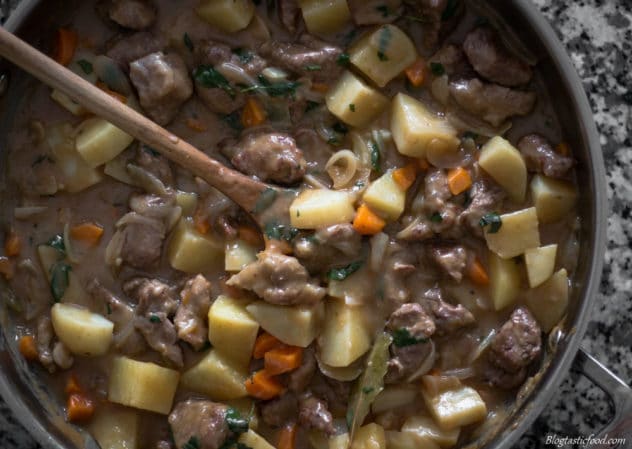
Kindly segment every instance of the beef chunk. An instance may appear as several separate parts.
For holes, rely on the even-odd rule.
[[[339,381],[325,376],[319,372],[315,374],[315,375],[310,386],[313,395],[325,401],[331,413],[337,416],[345,413],[347,409],[351,390],[351,382],[347,382]]]
[[[316,360],[314,355],[314,351],[310,346],[304,350],[301,365],[293,371],[288,374],[288,389],[297,393],[303,392],[307,387],[311,381],[316,371]]]
[[[169,160],[147,146],[142,145],[137,149],[134,161],[134,163],[148,172],[157,178],[166,186],[170,186],[174,185],[174,181],[173,172]]]
[[[298,413],[298,400],[296,396],[293,392],[287,392],[275,399],[262,403],[260,407],[261,417],[266,424],[272,427],[282,427],[288,423],[296,421]]]
[[[155,36],[149,32],[139,32],[131,35],[122,37],[115,42],[105,54],[118,63],[124,69],[128,71],[130,63],[150,54],[161,51],[165,48],[165,44],[161,38]]]
[[[193,86],[185,64],[181,57],[174,53],[166,54],[157,51],[135,61],[130,64],[130,79],[138,91],[141,105],[150,118],[160,125],[166,125],[175,117],[180,107],[193,93]]]
[[[326,290],[318,285],[315,279],[311,279],[306,269],[293,257],[268,251],[259,253],[257,261],[250,264],[237,274],[232,276],[226,283],[231,286],[253,291],[264,300],[273,304],[284,305],[311,304],[315,303],[324,297]]]
[[[459,75],[461,76],[471,74],[473,73],[473,69],[468,62],[465,54],[459,45],[449,44],[440,49],[430,58],[430,62],[441,64],[444,69],[446,74],[450,76]]]
[[[517,145],[526,162],[527,168],[531,171],[541,173],[547,176],[555,178],[563,178],[575,163],[572,158],[561,155],[554,150],[546,138],[537,134],[530,134],[521,138]]]
[[[208,328],[206,324],[206,319],[211,302],[210,291],[211,285],[203,275],[197,275],[187,281],[181,293],[181,302],[176,313],[174,321],[180,339],[189,343],[197,350],[201,349],[208,340]]]
[[[235,145],[226,144],[222,150],[224,154],[231,158],[231,162],[237,169],[246,174],[254,176],[264,181],[274,182],[282,184],[294,184],[302,179],[306,170],[306,162],[302,152],[297,146],[295,141],[291,136],[281,133],[249,133]]]
[[[453,196],[449,188],[447,175],[444,169],[431,169],[427,173],[424,179],[424,198],[423,207],[427,214],[431,219],[429,221],[424,218],[417,221],[420,223],[425,223],[432,229],[433,233],[442,233],[452,228],[456,221],[458,213],[458,207],[454,204],[447,201]],[[423,228],[418,229],[418,234],[422,234]]]
[[[459,215],[458,219],[459,223],[465,224],[475,235],[482,237],[483,235],[482,229],[479,223],[481,218],[486,214],[498,210],[506,195],[505,191],[491,180],[486,178],[480,178],[474,182],[470,192],[470,203],[466,209]]]
[[[387,323],[387,328],[392,331],[405,329],[412,338],[421,339],[427,338],[433,335],[436,329],[434,321],[420,304],[414,303],[407,303],[398,307],[391,315]]]
[[[306,428],[318,430],[326,433],[330,435],[334,433],[333,420],[332,413],[328,410],[327,403],[323,400],[309,394],[308,394],[301,397],[299,401],[299,423]]]
[[[510,117],[517,115],[527,115],[534,107],[536,100],[535,92],[529,92],[512,89],[497,85],[484,83],[477,79],[451,81],[449,86],[450,92],[457,103],[470,114],[480,117],[494,126],[498,126]]]
[[[177,404],[169,416],[168,420],[172,431],[175,444],[178,449],[183,449],[191,439],[195,437],[199,443],[196,447],[200,449],[219,449],[231,434],[230,430],[226,421],[227,406],[206,400],[197,400],[191,399]]]
[[[391,356],[387,364],[387,372],[385,378],[385,383],[397,383],[405,381],[415,374],[422,366],[426,360],[432,354],[432,342],[427,341],[415,344],[399,347],[393,344],[391,345],[390,350]]]
[[[162,246],[166,233],[166,228],[162,221],[155,218],[147,217],[135,212],[130,212],[117,222],[117,230],[108,246],[108,253],[112,253],[112,263],[116,266],[126,264],[136,268],[145,268],[155,266],[160,259]]]
[[[450,246],[444,245],[435,247],[431,250],[431,254],[434,261],[442,270],[459,283],[463,278],[463,273],[466,267],[468,260],[468,251],[461,245],[452,245]]]
[[[400,0],[349,0],[348,2],[354,22],[358,25],[373,25],[391,23],[401,15],[402,7]]]
[[[230,114],[245,106],[246,102],[246,96],[239,92],[232,94],[221,88],[215,87],[205,87],[200,81],[196,80],[195,83],[195,92],[205,105],[213,112],[220,114]]]
[[[194,52],[195,59],[198,64],[210,66],[216,66],[225,63],[229,63],[242,69],[250,76],[254,76],[260,73],[267,65],[267,61],[262,58],[257,53],[247,50],[242,49],[238,51],[234,51],[227,45],[217,42],[209,40],[204,40],[197,43]]]
[[[509,319],[501,328],[490,345],[489,358],[490,363],[496,367],[507,373],[517,373],[522,375],[522,370],[529,366],[540,354],[541,350],[541,330],[538,324],[528,309],[521,307],[515,310]]]
[[[436,335],[443,336],[454,332],[459,329],[470,325],[474,323],[475,319],[471,312],[464,307],[463,305],[459,304],[455,306],[443,300],[440,288],[434,288],[425,292],[421,301],[422,304],[431,317],[434,318],[436,329]]]
[[[156,11],[154,7],[146,1],[140,0],[113,0],[109,9],[109,17],[115,22],[123,27],[135,30],[142,30],[148,28],[155,22],[156,16]]]
[[[511,54],[504,46],[494,31],[488,27],[478,27],[468,34],[463,44],[464,51],[469,61],[477,72],[486,79],[492,82],[509,87],[513,87],[526,84],[532,79],[532,71],[530,66]]]
[[[321,41],[309,35],[305,34],[299,38],[298,43],[290,43],[275,41],[270,41],[266,42],[261,46],[260,51],[263,56],[269,58],[272,63],[298,75],[312,78],[318,81],[329,82],[338,79],[343,69],[337,62],[338,56],[342,53],[342,49],[336,46]],[[315,66],[320,67],[320,70],[309,70]]]
[[[353,259],[358,257],[361,249],[362,238],[354,229],[351,224],[340,224],[330,226],[326,228],[319,229],[314,233],[313,238],[305,239],[296,239],[294,243],[294,254],[310,272],[323,272],[328,270],[334,264],[339,266],[349,262]]]

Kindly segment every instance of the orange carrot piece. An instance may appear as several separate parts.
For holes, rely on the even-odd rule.
[[[323,94],[327,93],[329,89],[329,85],[325,83],[319,82],[313,82],[311,86],[311,90],[312,90],[319,93],[323,93]]]
[[[110,89],[106,84],[100,81],[96,83],[96,86],[103,91],[113,98],[124,104],[126,104],[128,100],[126,96],[115,91]]]
[[[488,274],[483,266],[478,259],[475,259],[470,265],[467,272],[468,276],[472,282],[478,285],[484,286],[489,284],[489,278]]]
[[[415,164],[409,164],[404,167],[394,170],[392,174],[394,180],[403,191],[406,191],[414,183],[417,176],[417,168]]]
[[[201,234],[207,234],[209,231],[211,226],[206,216],[198,210],[194,213],[193,220],[194,228]]]
[[[425,171],[429,169],[430,167],[430,165],[426,159],[422,158],[423,159],[419,159],[418,165],[419,165],[420,170]]]
[[[277,449],[295,449],[296,443],[297,426],[296,423],[291,423],[286,425],[279,431]]]
[[[467,170],[462,167],[457,167],[459,168],[451,169],[448,173],[448,183],[450,191],[454,195],[458,195],[471,187],[472,183],[471,175]]]
[[[253,397],[264,400],[272,399],[278,396],[283,392],[284,388],[276,378],[272,376],[264,369],[254,373],[251,377],[246,380],[245,387],[248,394]]]
[[[356,231],[362,235],[373,235],[382,231],[386,224],[384,220],[373,212],[366,204],[362,204],[358,209],[352,225]]]
[[[204,124],[201,120],[191,117],[190,117],[186,119],[186,125],[192,130],[198,132],[202,132],[207,131],[208,128]]]
[[[405,74],[410,82],[414,87],[420,87],[424,82],[426,78],[426,68],[427,62],[422,58],[418,58],[409,68],[405,70]]]
[[[69,395],[82,393],[82,390],[75,375],[71,374],[67,380],[65,389],[65,393]]]
[[[266,113],[260,102],[256,98],[251,96],[247,98],[246,104],[243,110],[241,118],[242,125],[246,128],[252,127],[260,125],[265,122],[266,118]]]
[[[21,240],[15,230],[12,229],[8,231],[5,241],[5,254],[10,257],[14,257],[19,255],[21,250],[22,245]]]
[[[571,152],[570,147],[567,142],[562,142],[555,146],[555,151],[563,156],[570,156]]]
[[[292,371],[300,366],[302,362],[303,348],[294,346],[283,346],[278,348],[272,349],[266,352],[264,356],[264,369],[271,375],[276,375]]]
[[[70,230],[70,235],[72,239],[78,240],[83,242],[89,245],[94,246],[98,245],[102,236],[104,232],[104,228],[96,223],[88,222],[73,226]]]
[[[9,258],[5,256],[0,256],[0,274],[2,274],[5,278],[5,279],[9,280],[13,277],[14,273],[14,269],[13,264]]]
[[[269,351],[284,346],[284,343],[272,335],[266,332],[262,332],[257,338],[253,350],[253,359],[259,359],[264,358],[265,354]]]
[[[89,398],[79,393],[75,393],[68,396],[67,409],[67,420],[70,422],[84,422],[89,420],[93,416],[95,409],[94,402]]]
[[[238,228],[238,234],[240,239],[253,246],[258,247],[262,245],[263,241],[263,237],[260,231],[250,226],[243,225]]]
[[[33,361],[38,359],[38,353],[35,338],[29,334],[24,336],[20,337],[18,344],[19,351],[25,359],[29,361]]]
[[[57,32],[54,58],[56,62],[65,66],[71,62],[76,50],[78,42],[78,34],[72,30],[63,28],[59,28]]]

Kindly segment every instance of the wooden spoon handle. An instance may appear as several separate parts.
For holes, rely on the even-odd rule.
[[[221,191],[249,212],[252,212],[262,192],[269,188],[266,184],[257,181],[225,166],[145,117],[131,108],[124,105],[95,86],[51,59],[14,35],[0,27],[0,54],[46,84],[62,92],[95,114],[105,119],[137,139],[147,144],[177,164],[187,169]]]

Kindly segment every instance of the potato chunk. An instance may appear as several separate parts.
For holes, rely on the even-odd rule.
[[[394,431],[390,430],[385,432],[386,442],[386,447],[389,449],[417,449],[421,448],[426,449],[439,449],[439,447],[433,440],[426,436],[420,436],[412,432]]]
[[[527,298],[527,305],[537,320],[544,332],[548,332],[561,320],[565,313],[568,303],[569,290],[568,275],[566,269],[561,269],[544,283],[530,292]]]
[[[180,376],[179,372],[150,363],[137,361],[124,357],[116,357],[113,361],[110,376],[108,394],[109,401],[123,405],[166,415],[170,412]]]
[[[259,328],[259,324],[246,309],[247,302],[220,295],[215,301],[208,312],[209,334],[209,340],[215,349],[229,359],[233,360],[239,367],[247,368],[252,355],[252,352]]]
[[[540,285],[550,278],[553,273],[555,265],[557,249],[557,244],[543,246],[545,247],[534,248],[526,250],[524,255],[528,278],[530,287],[533,288]]]
[[[252,19],[255,11],[255,4],[250,0],[204,0],[197,6],[196,11],[200,18],[212,25],[226,32],[230,33],[238,31],[246,28]]]
[[[220,264],[224,256],[222,247],[219,242],[196,231],[188,220],[180,220],[172,234],[167,254],[172,268],[192,274],[205,272]]]
[[[306,26],[309,32],[313,34],[320,34],[336,32],[346,24],[351,19],[351,14],[346,0],[298,0]]]
[[[330,112],[344,122],[352,126],[359,127],[365,126],[375,118],[385,109],[388,104],[388,99],[382,94],[375,89],[370,87],[351,72],[345,71],[336,84],[327,94],[326,99],[326,103]]]
[[[491,252],[489,258],[489,267],[490,289],[491,297],[495,310],[500,310],[514,303],[520,292],[521,280],[519,268],[514,259],[503,259]]]
[[[376,180],[372,182],[363,194],[363,199],[373,211],[390,221],[394,221],[398,219],[405,209],[406,192],[394,181],[391,170]]]
[[[258,301],[247,306],[246,310],[258,321],[262,328],[286,344],[294,346],[307,347],[317,336],[324,313],[322,302],[314,306],[283,306],[275,305],[262,301]]]
[[[382,426],[375,423],[370,423],[358,429],[351,444],[351,449],[386,449],[386,443],[385,432]]]
[[[348,223],[352,221],[355,215],[355,211],[353,205],[353,196],[347,192],[323,189],[309,189],[301,192],[293,202],[290,207],[290,218],[292,226],[301,229],[315,229],[341,223]]]
[[[250,428],[248,431],[240,435],[238,442],[243,445],[252,449],[276,449],[270,443],[261,436],[252,430]]]
[[[416,400],[417,389],[415,387],[404,385],[399,386],[390,386],[381,391],[372,403],[371,409],[374,415],[409,404]]]
[[[417,52],[415,46],[409,37],[399,28],[391,24],[385,24],[358,41],[349,51],[351,63],[355,66],[380,87],[384,87],[389,82],[399,75],[417,59]]]
[[[133,142],[134,138],[105,120],[98,118],[92,118],[81,123],[77,129],[76,142],[76,148],[78,152],[90,167],[97,167],[113,159]]]
[[[575,188],[571,183],[546,177],[541,175],[535,175],[532,180],[530,187],[532,197],[537,213],[538,218],[541,223],[551,223],[559,220],[565,217],[575,206],[577,199],[577,192]]]
[[[449,430],[475,423],[484,419],[487,414],[487,408],[485,403],[480,396],[477,391],[470,387],[464,386],[452,388],[437,392],[431,392],[425,385],[422,389],[422,396],[427,407],[433,417],[442,430]]]
[[[403,93],[398,93],[393,101],[390,124],[394,142],[399,152],[404,155],[419,158],[424,158],[427,152],[439,153],[454,152],[458,149],[459,141],[456,130],[448,121],[433,114],[419,101]]]
[[[239,239],[226,244],[225,255],[225,270],[229,272],[237,272],[242,270],[247,265],[257,260],[257,251],[254,247],[242,240]]]
[[[535,208],[532,207],[500,216],[502,223],[499,231],[495,233],[490,232],[490,226],[487,226],[484,233],[489,249],[501,257],[506,259],[521,255],[529,248],[535,248],[540,246],[540,239],[537,214]]]
[[[460,428],[456,428],[449,430],[440,429],[435,422],[431,418],[424,416],[410,416],[404,423],[401,430],[406,433],[412,433],[420,437],[431,441],[443,448],[448,448],[457,444],[460,432]]]
[[[318,340],[320,348],[320,360],[327,365],[334,367],[347,367],[368,351],[371,345],[371,337],[362,307],[354,307],[348,306],[342,301],[335,299],[328,299],[326,306],[326,312],[323,331]]]
[[[509,142],[500,136],[496,136],[489,140],[483,147],[480,154],[479,163],[480,167],[487,173],[502,187],[506,190],[512,200],[519,203],[524,202],[526,191],[527,171],[525,163],[519,151]]]
[[[82,356],[99,356],[108,352],[113,338],[113,323],[105,318],[101,315],[92,313],[87,309],[70,304],[56,303],[51,309],[51,318],[54,330],[60,341],[74,354]]]
[[[131,409],[108,406],[110,407],[99,406],[96,413],[89,427],[91,433],[97,441],[102,449],[138,449],[138,444],[139,414]]]
[[[218,401],[223,401],[245,397],[247,394],[244,384],[248,375],[247,369],[239,366],[231,360],[219,353],[216,349],[211,349],[201,361],[183,374],[182,379],[183,386],[193,391],[207,395],[212,399]]]

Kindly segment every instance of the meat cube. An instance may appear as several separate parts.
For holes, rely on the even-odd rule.
[[[339,224],[316,230],[312,239],[297,239],[294,244],[294,254],[308,269],[311,273],[327,271],[334,263],[339,265],[350,262],[354,259],[358,257],[361,249],[361,236],[356,232],[351,224]]]
[[[168,419],[173,435],[174,442],[177,448],[181,448],[188,447],[187,444],[194,437],[198,443],[195,448],[202,449],[219,449],[232,434],[226,421],[226,417],[228,406],[206,400],[201,400],[189,399],[189,400],[178,403],[169,416]]]
[[[197,350],[201,349],[208,340],[208,328],[206,324],[206,319],[211,303],[211,285],[203,275],[197,275],[186,282],[184,288],[180,294],[182,299],[175,316],[174,322],[178,333],[178,338],[189,343]]]
[[[405,329],[412,338],[419,339],[426,339],[433,335],[436,329],[434,321],[420,304],[414,303],[406,303],[397,308],[391,315],[387,323],[387,328],[392,331],[401,329]]]
[[[149,32],[138,32],[128,36],[124,36],[118,39],[109,49],[105,54],[115,61],[125,70],[129,70],[129,64],[134,61],[152,53],[159,52],[165,48],[165,44],[162,39]]]
[[[172,186],[174,182],[173,172],[169,160],[164,157],[152,149],[142,144],[138,149],[134,161],[134,163],[154,176],[158,179],[166,186]]]
[[[400,347],[393,344],[390,349],[391,356],[387,364],[387,372],[385,378],[385,383],[397,383],[405,381],[415,374],[424,364],[427,358],[431,356],[433,348],[433,343],[429,341]]]
[[[187,67],[181,57],[173,53],[167,54],[156,52],[130,63],[130,79],[138,91],[141,105],[147,114],[159,125],[166,125],[173,119],[178,112],[180,107],[193,93],[193,85],[187,71]]]
[[[443,300],[442,293],[439,288],[434,288],[425,292],[421,300],[422,304],[426,310],[434,319],[436,327],[436,335],[441,336],[447,335],[474,323],[475,319],[471,312],[461,304],[455,305],[449,303]]]
[[[296,393],[303,392],[307,387],[312,379],[316,371],[316,360],[314,355],[314,351],[310,346],[304,350],[301,365],[295,370],[289,373],[288,378],[288,389]]]
[[[318,398],[310,394],[306,394],[299,399],[299,423],[306,428],[318,430],[326,433],[330,435],[334,433],[333,420],[332,413],[328,410],[327,403],[323,400]]]
[[[491,363],[501,368],[505,371],[512,373],[517,372],[528,366],[540,355],[541,349],[541,330],[537,322],[527,308],[520,307],[513,312],[510,318],[501,328],[494,338],[490,346],[490,351],[489,356]]]
[[[278,398],[262,403],[260,407],[261,417],[266,424],[272,427],[281,427],[290,422],[295,422],[298,414],[298,400],[296,396],[293,392],[287,392]]]
[[[528,169],[534,172],[542,173],[548,177],[561,178],[565,176],[574,164],[573,159],[556,152],[546,138],[537,134],[530,134],[521,138],[517,146],[524,158]]]
[[[109,9],[109,17],[115,22],[125,28],[136,30],[142,30],[151,26],[156,21],[156,10],[149,2],[141,0],[113,0]]]
[[[435,247],[431,250],[431,254],[434,261],[442,270],[459,283],[463,278],[463,273],[466,267],[468,260],[468,251],[461,245],[444,246]]]
[[[465,224],[476,236],[483,237],[483,232],[479,223],[481,218],[485,215],[499,209],[502,202],[506,196],[506,192],[491,180],[487,178],[480,178],[474,182],[470,192],[470,203],[464,211],[459,216],[457,221],[461,224]]]

